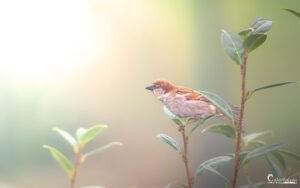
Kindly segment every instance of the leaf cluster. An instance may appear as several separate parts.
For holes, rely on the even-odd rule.
[[[63,169],[67,174],[70,180],[74,179],[75,178],[76,170],[77,170],[75,165],[79,165],[83,163],[86,159],[87,158],[93,155],[101,152],[105,150],[114,146],[122,146],[122,143],[118,142],[112,142],[105,145],[83,154],[83,150],[86,144],[90,142],[96,138],[103,130],[107,128],[107,125],[96,125],[87,129],[83,128],[81,128],[77,129],[75,138],[74,136],[73,136],[69,133],[61,129],[57,128],[53,128],[53,131],[57,132],[65,141],[69,143],[73,150],[74,156],[78,158],[77,161],[73,162],[76,163],[74,165],[61,151],[54,147],[47,145],[42,146],[49,151],[51,155],[55,160]],[[99,186],[89,186],[87,187],[83,187],[86,188],[102,188]]]
[[[257,18],[250,27],[241,31],[237,33],[224,30],[222,30],[222,41],[225,51],[230,58],[237,64],[240,65],[244,63],[244,59],[248,56],[249,53],[253,51],[265,42],[267,38],[267,32],[271,29],[272,25],[272,21],[265,19],[261,18]]]

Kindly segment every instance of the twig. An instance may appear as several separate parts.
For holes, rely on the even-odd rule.
[[[70,179],[70,188],[75,188],[77,176],[80,166],[82,157],[81,150],[80,146],[78,150],[75,154],[75,165],[73,174],[71,178]]]
[[[233,188],[237,187],[236,186],[238,174],[240,163],[239,156],[240,156],[242,140],[243,128],[243,122],[245,106],[246,98],[246,72],[247,60],[248,56],[246,53],[243,60],[243,62],[240,67],[241,67],[241,74],[242,78],[241,89],[241,98],[240,111],[239,118],[238,122],[235,122],[237,130],[237,140],[236,144],[235,157],[233,171],[234,169],[232,183]]]
[[[188,138],[185,133],[185,126],[181,126],[179,130],[182,133],[183,143],[184,148],[182,149],[184,150],[182,154],[182,157],[185,167],[186,174],[188,182],[188,187],[191,188],[192,188],[193,184],[193,179],[190,172],[188,156]]]

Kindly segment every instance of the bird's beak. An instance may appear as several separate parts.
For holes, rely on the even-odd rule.
[[[145,89],[152,91],[155,89],[155,85],[149,85],[151,86],[147,86]]]

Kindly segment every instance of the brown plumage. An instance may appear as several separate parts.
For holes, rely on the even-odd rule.
[[[164,80],[156,80],[153,84],[145,88],[153,92],[154,96],[164,104],[172,113],[178,117],[183,118],[187,117],[194,118],[205,118],[219,113],[217,107],[208,100],[198,92],[188,88],[177,86],[168,81]]]

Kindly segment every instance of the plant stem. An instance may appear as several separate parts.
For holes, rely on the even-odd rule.
[[[75,154],[75,163],[73,175],[70,179],[70,188],[75,188],[76,186],[76,181],[78,172],[80,167],[82,155],[81,153],[81,149],[80,146],[78,150]]]
[[[188,138],[185,133],[185,126],[181,126],[179,130],[181,131],[183,140],[183,147],[184,145],[182,156],[185,167],[186,174],[188,182],[188,187],[191,188],[192,188],[193,184],[193,177],[192,179],[189,166],[188,153]]]
[[[246,53],[243,60],[243,62],[240,67],[241,69],[241,74],[242,78],[241,85],[241,97],[240,112],[238,122],[235,122],[235,123],[237,130],[237,137],[235,154],[235,158],[233,170],[234,170],[233,175],[232,184],[233,188],[237,187],[236,186],[238,176],[238,172],[240,167],[240,162],[239,158],[241,150],[242,139],[243,129],[243,122],[245,106],[246,98],[246,72],[247,60],[248,56]]]

